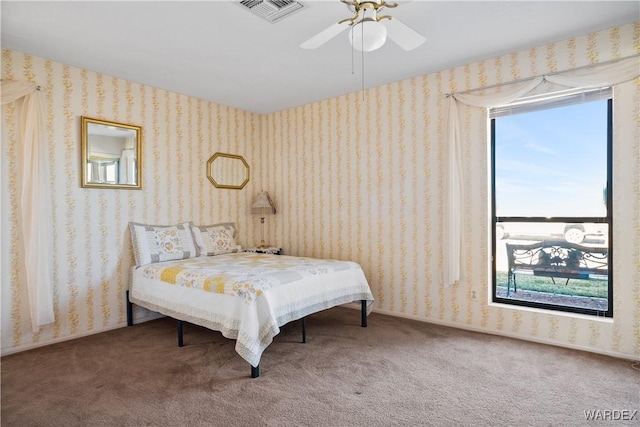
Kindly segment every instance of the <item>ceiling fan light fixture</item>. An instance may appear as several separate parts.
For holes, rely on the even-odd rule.
[[[377,21],[371,20],[363,20],[353,25],[349,33],[349,39],[354,49],[366,52],[370,52],[380,48],[385,44],[387,36],[387,29],[384,25]]]

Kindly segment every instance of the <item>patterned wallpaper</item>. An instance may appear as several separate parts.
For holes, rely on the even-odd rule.
[[[131,256],[126,222],[170,223],[187,220],[200,223],[238,221],[241,244],[252,244],[260,231],[248,208],[252,196],[261,189],[269,191],[279,211],[266,222],[267,243],[282,246],[286,254],[355,260],[362,265],[375,295],[377,312],[633,358],[640,357],[640,144],[640,81],[625,83],[616,90],[614,134],[614,231],[615,319],[606,320],[489,305],[488,175],[486,117],[466,107],[461,110],[467,142],[463,147],[465,206],[465,279],[458,286],[443,286],[440,274],[447,261],[442,252],[446,147],[444,141],[446,93],[562,70],[634,54],[640,49],[640,22],[403,81],[267,115],[257,115],[10,51],[3,51],[2,78],[27,78],[43,85],[51,150],[53,193],[55,309],[58,321],[35,335],[31,334],[19,255],[21,245],[17,220],[17,172],[14,109],[4,107],[2,122],[2,284],[2,327],[2,351],[7,352],[120,326],[124,320],[124,299]],[[83,115],[143,125],[144,185],[143,191],[91,190],[79,188],[79,117]],[[204,174],[204,163],[216,150],[244,155],[253,170],[250,183],[241,191],[214,189]]]
[[[618,355],[640,358],[640,179],[638,168],[640,161],[640,80],[620,85],[615,92],[614,131],[614,292],[615,316],[614,321],[487,304],[490,298],[489,175],[486,114],[480,109],[460,108],[465,143],[462,148],[464,175],[464,266],[466,277],[458,286],[445,286],[440,275],[448,261],[442,251],[445,204],[446,161],[445,130],[446,93],[496,84],[627,56],[640,51],[640,24],[620,27],[407,80],[327,100],[261,117],[264,158],[272,167],[264,180],[280,209],[271,225],[270,239],[292,254],[355,260],[363,266],[375,296],[378,312]]]
[[[57,322],[32,335],[24,279],[23,254],[19,214],[19,179],[21,168],[16,117],[20,108],[10,105],[2,108],[2,302],[2,350],[19,349],[121,326],[125,320],[124,291],[128,288],[129,270],[133,257],[127,223],[131,221],[154,224],[172,224],[188,220],[200,225],[236,220],[241,243],[246,244],[253,238],[255,219],[245,213],[257,183],[254,179],[241,191],[215,188],[206,177],[205,164],[215,151],[242,155],[254,172],[259,170],[259,160],[253,152],[259,137],[259,117],[252,113],[108,76],[8,50],[2,50],[2,79],[28,79],[41,85],[49,144],[50,179],[52,183],[53,253],[54,309]],[[80,187],[80,116],[133,124],[142,126],[143,190],[85,189]]]

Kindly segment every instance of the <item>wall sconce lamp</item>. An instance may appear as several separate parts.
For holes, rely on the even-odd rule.
[[[265,215],[276,215],[276,209],[268,193],[263,190],[256,195],[253,200],[251,207],[251,213],[254,214],[260,215],[261,221],[261,243],[259,248],[266,248],[267,246],[264,239],[264,231]]]

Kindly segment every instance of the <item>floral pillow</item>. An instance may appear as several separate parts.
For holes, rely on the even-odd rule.
[[[201,256],[210,256],[238,252],[242,250],[240,246],[236,244],[234,237],[235,231],[235,223],[221,223],[207,226],[192,226],[192,231]]]
[[[140,266],[148,264],[171,260],[189,258],[197,256],[197,250],[190,230],[191,224],[190,222],[167,226],[151,225],[129,222],[136,266]]]

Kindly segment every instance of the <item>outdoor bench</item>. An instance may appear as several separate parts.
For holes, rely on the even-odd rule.
[[[551,241],[543,241],[529,244],[514,244],[506,243],[508,262],[507,298],[510,294],[510,290],[512,283],[514,292],[517,292],[516,274],[523,274],[548,277],[555,283],[554,278],[566,278],[565,286],[571,279],[608,280],[608,247],[590,247],[567,242]]]

